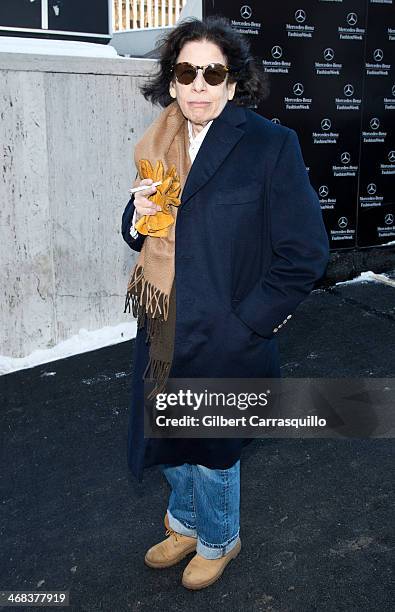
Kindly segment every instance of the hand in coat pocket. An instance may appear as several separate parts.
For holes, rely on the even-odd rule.
[[[242,338],[248,338],[249,341],[269,341],[269,339],[262,336],[257,333],[253,330],[241,320],[239,316],[232,310],[230,312],[230,330],[232,330],[231,334],[235,328],[242,332]],[[240,332],[236,332],[236,334]]]

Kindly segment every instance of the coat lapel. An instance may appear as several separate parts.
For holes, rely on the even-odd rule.
[[[233,101],[228,101],[220,115],[215,118],[204,139],[200,147],[194,162],[191,167],[182,193],[180,207],[184,207],[191,204],[191,199],[211,178],[244,134],[244,129],[237,127],[246,122],[245,109],[237,106]]]

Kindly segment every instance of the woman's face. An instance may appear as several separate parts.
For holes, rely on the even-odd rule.
[[[175,79],[171,82],[169,90],[172,97],[176,99],[185,117],[195,124],[202,125],[215,118],[221,113],[228,100],[233,98],[235,91],[236,83],[228,84],[229,74],[220,85],[211,86],[205,80],[200,69],[195,79],[190,85],[183,85]],[[175,62],[188,62],[195,65],[204,66],[211,63],[227,64],[226,59],[219,47],[215,44],[206,40],[188,42],[182,48]]]

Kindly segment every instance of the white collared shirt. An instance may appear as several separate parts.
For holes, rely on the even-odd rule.
[[[199,149],[213,121],[214,120],[209,121],[205,127],[195,136],[193,136],[192,124],[188,118],[188,130],[190,146],[189,147],[189,154],[192,164],[193,164]],[[130,230],[130,235],[134,238],[138,237],[138,232],[135,228],[136,214],[136,209],[134,212],[132,224]]]
[[[205,127],[195,136],[193,134],[192,125],[188,118],[188,129],[190,145],[189,148],[189,153],[192,164],[195,158],[202,143],[213,121],[213,120],[209,121]]]

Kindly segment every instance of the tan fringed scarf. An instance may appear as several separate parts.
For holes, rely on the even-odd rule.
[[[165,388],[173,357],[176,314],[176,305],[174,275],[175,271],[175,230],[178,206],[190,167],[188,124],[177,102],[175,101],[165,108],[144,134],[140,141],[136,144],[134,157],[139,176],[134,182],[134,187],[139,185],[141,178],[151,178],[155,181],[162,180],[162,185],[157,187],[157,192],[148,198],[161,206],[161,210],[154,215],[145,215],[135,225],[136,229],[147,236],[129,280],[124,313],[132,305],[132,312],[137,319],[138,329],[142,328],[147,322],[147,331],[146,342],[150,341],[149,352],[149,361],[143,377],[155,380],[155,386],[149,397],[153,396]]]

